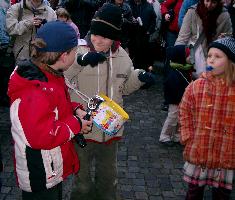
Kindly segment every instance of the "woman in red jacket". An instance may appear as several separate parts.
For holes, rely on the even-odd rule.
[[[166,43],[166,47],[170,46],[174,46],[174,44],[178,36],[179,31],[178,22],[178,18],[180,9],[183,1],[181,0],[165,0],[161,5],[161,10],[163,21],[163,25]]]

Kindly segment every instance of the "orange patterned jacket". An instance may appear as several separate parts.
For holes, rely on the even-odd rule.
[[[185,160],[193,164],[200,165],[209,168],[214,168],[235,169],[235,84],[229,87],[223,79],[214,78],[207,75],[203,78],[200,78],[189,85],[186,89],[180,105],[180,113],[179,118],[180,124],[181,142],[185,147],[183,154]]]

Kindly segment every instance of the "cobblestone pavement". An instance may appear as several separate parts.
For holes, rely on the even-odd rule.
[[[125,135],[122,141],[119,142],[118,155],[118,190],[122,200],[183,200],[185,195],[187,186],[182,180],[182,174],[181,170],[183,165],[182,154],[183,147],[178,144],[172,147],[166,147],[159,144],[158,139],[160,134],[161,128],[167,114],[166,112],[160,110],[160,106],[163,101],[162,88],[162,79],[159,75],[157,85],[146,90],[140,90],[124,98],[125,105],[125,109],[130,116],[130,120],[125,125]],[[2,147],[3,159],[5,166],[5,170],[0,176],[3,181],[3,186],[0,195],[0,200],[20,200],[21,194],[15,183],[13,168],[12,144],[10,131],[9,112],[9,108],[0,107],[0,140]],[[64,200],[69,200],[70,190],[72,182],[72,176],[64,184]],[[211,200],[209,189],[206,190],[205,200]],[[234,189],[231,199],[235,199]]]

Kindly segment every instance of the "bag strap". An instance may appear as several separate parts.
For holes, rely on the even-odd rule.
[[[205,33],[202,31],[199,36],[197,40],[193,46],[189,46],[190,50],[190,60],[191,64],[195,64],[195,54],[196,50],[198,47],[202,42],[205,38]]]
[[[23,10],[25,6],[26,8],[26,0],[23,0],[23,5],[20,5],[20,7],[18,15],[18,21],[21,21],[23,16]]]
[[[199,36],[199,37],[195,43],[193,47],[195,51],[198,47],[202,42],[205,38],[205,33],[202,31]]]

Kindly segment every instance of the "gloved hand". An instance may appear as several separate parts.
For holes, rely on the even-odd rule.
[[[79,55],[77,58],[77,63],[82,66],[91,65],[93,67],[94,67],[100,63],[104,62],[107,59],[105,55],[101,53],[95,52],[88,52],[82,55]]]
[[[152,85],[156,84],[156,77],[153,73],[149,72],[140,72],[138,76],[138,79],[142,82],[144,82],[150,85]]]

